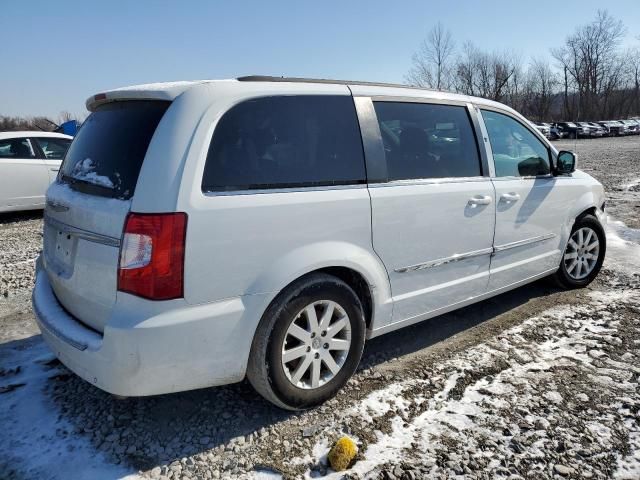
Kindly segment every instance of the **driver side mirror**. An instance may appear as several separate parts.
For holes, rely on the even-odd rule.
[[[557,156],[557,160],[556,171],[557,174],[570,174],[576,170],[577,155],[572,152],[568,151],[560,151]]]

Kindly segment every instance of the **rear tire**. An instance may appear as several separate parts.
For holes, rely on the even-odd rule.
[[[335,396],[356,370],[363,351],[366,328],[362,305],[357,295],[345,282],[329,274],[315,273],[301,278],[282,291],[265,312],[255,333],[247,369],[247,376],[254,389],[272,403],[286,410],[301,410],[316,406]]]
[[[582,288],[590,284],[598,274],[604,261],[606,250],[606,236],[602,226],[596,217],[590,214],[586,214],[576,219],[560,263],[559,269],[552,277],[557,285],[564,289]]]

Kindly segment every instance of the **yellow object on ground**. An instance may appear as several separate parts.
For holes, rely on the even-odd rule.
[[[341,471],[347,469],[356,455],[358,450],[357,446],[353,440],[346,436],[339,439],[332,447],[328,455],[328,460],[331,467],[334,471]]]

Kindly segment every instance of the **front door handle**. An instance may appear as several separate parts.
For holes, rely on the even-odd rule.
[[[468,204],[471,205],[487,205],[491,204],[492,200],[492,197],[487,195],[488,196],[476,195],[468,200]]]
[[[513,193],[505,193],[501,195],[501,200],[503,200],[507,202],[515,202],[519,200],[520,199],[520,195],[512,192]]]

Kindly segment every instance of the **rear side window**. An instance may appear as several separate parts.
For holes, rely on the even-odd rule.
[[[15,159],[29,159],[36,158],[34,150],[28,138],[15,138],[13,139],[4,139],[0,140],[0,158]]]
[[[46,159],[59,160],[63,159],[71,143],[71,140],[62,138],[53,138],[44,137],[42,138],[36,138],[35,140],[43,151]]]
[[[384,146],[389,180],[481,176],[481,170],[479,154],[475,137],[466,108],[462,106],[416,103],[386,102],[374,102],[375,109]]]
[[[109,103],[98,107],[83,124],[70,147],[61,168],[61,178],[75,189],[91,194],[126,199],[130,198],[133,194],[147,149],[155,131],[170,102],[160,101],[122,101]]]
[[[215,130],[208,153],[202,183],[202,191],[229,191],[259,189],[360,184],[366,181],[363,151],[355,109],[352,98],[347,96],[274,96],[249,100],[234,106],[221,118]]]

